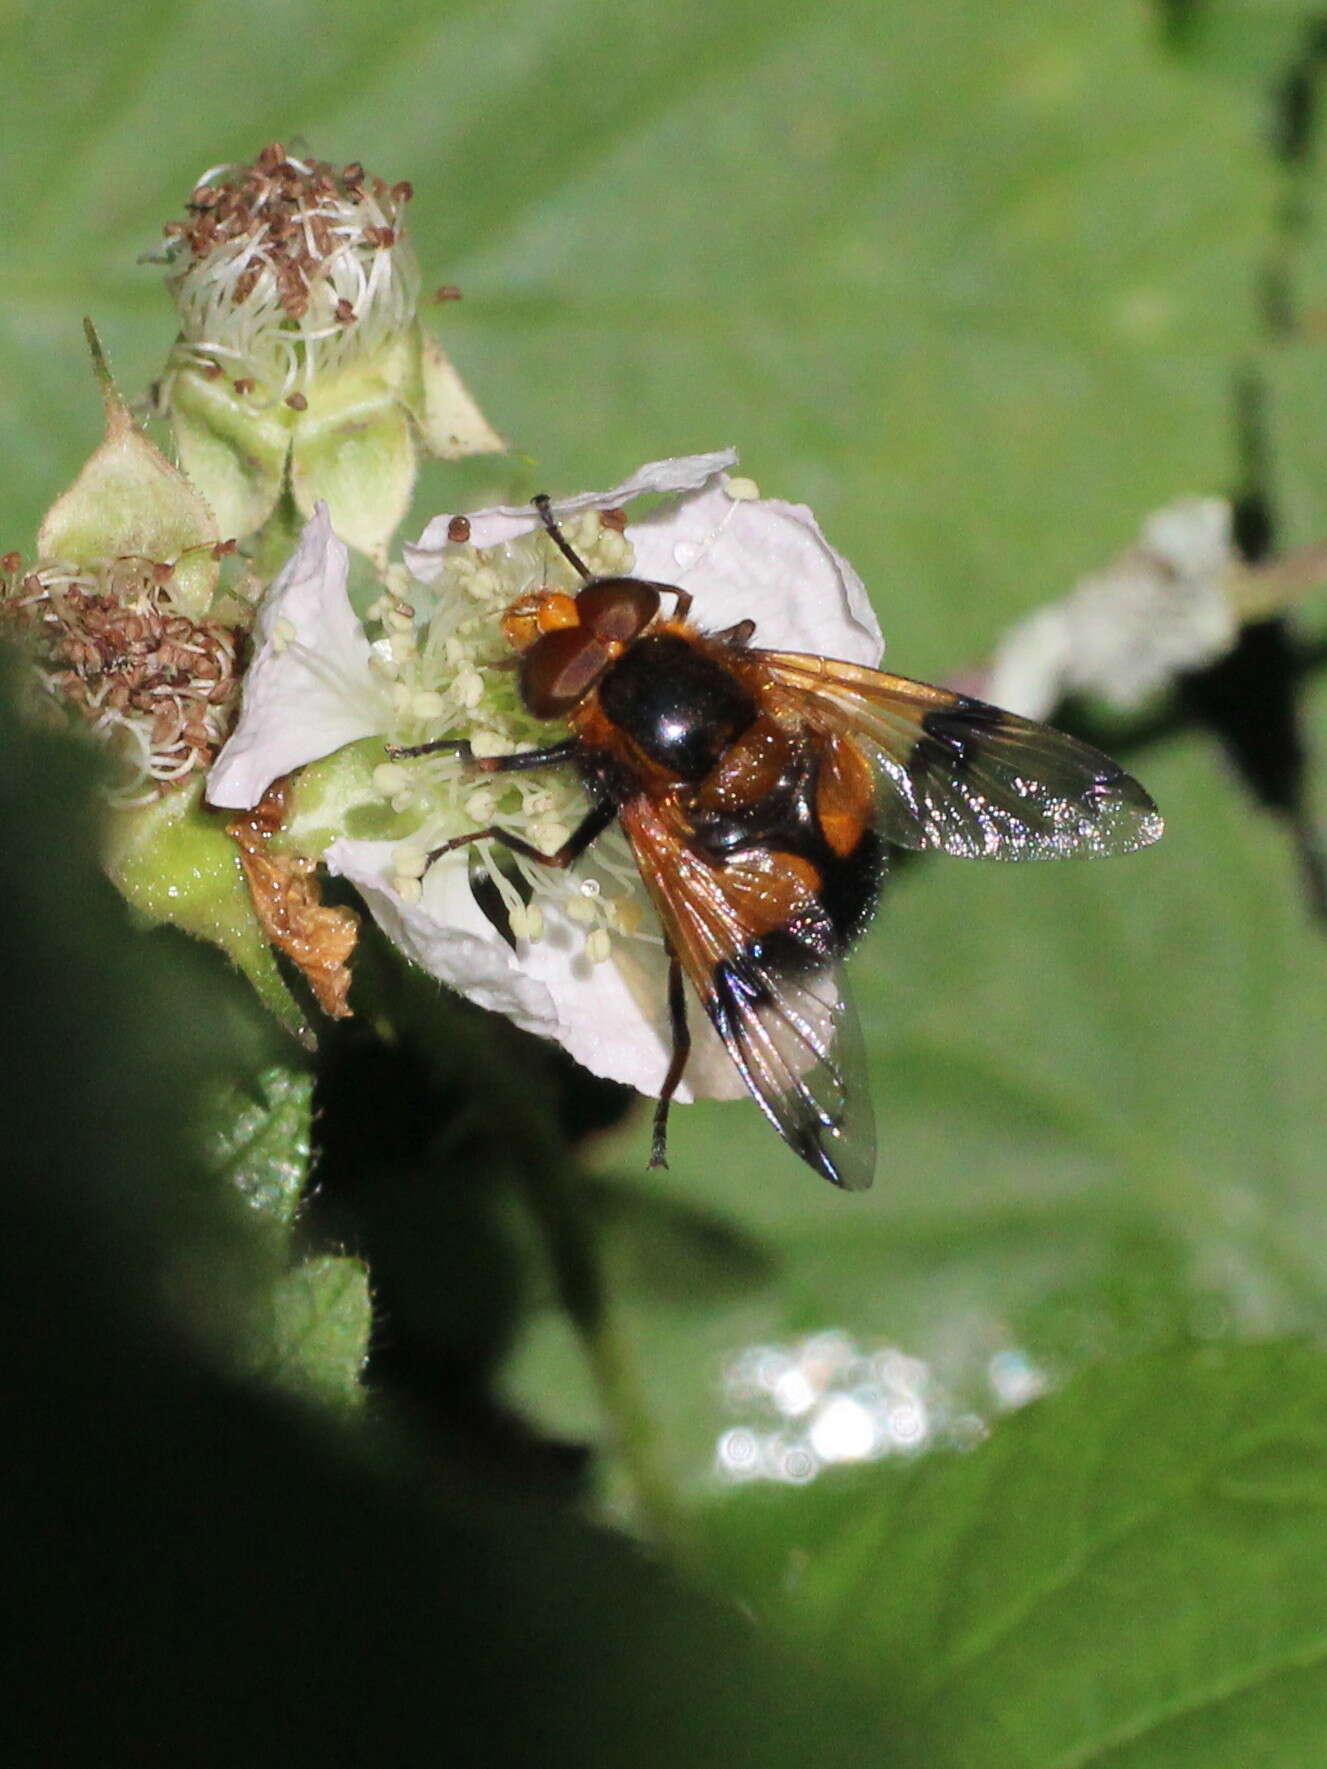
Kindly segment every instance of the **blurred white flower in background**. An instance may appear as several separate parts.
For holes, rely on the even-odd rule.
[[[1089,694],[1122,711],[1132,711],[1183,672],[1200,668],[1228,652],[1237,636],[1241,619],[1231,587],[1242,566],[1232,538],[1232,508],[1224,499],[1195,497],[1178,501],[1150,514],[1136,542],[1105,568],[1082,577],[1068,595],[1035,611],[1005,633],[980,680],[981,697],[1026,717],[1044,720],[1071,694]]]

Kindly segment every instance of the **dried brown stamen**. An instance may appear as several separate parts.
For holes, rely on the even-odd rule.
[[[379,177],[369,178],[358,163],[337,170],[324,160],[290,158],[280,142],[265,146],[252,165],[235,168],[194,190],[186,220],[168,223],[164,232],[173,249],[198,264],[228,245],[247,249],[252,261],[236,275],[229,294],[233,305],[241,305],[253,292],[265,266],[275,273],[279,303],[291,319],[302,319],[326,258],[345,236],[347,206],[365,210],[360,230],[364,239],[385,250],[397,243],[401,230],[401,212],[413,193],[408,180],[389,185]]]
[[[195,621],[177,611],[169,600],[170,567],[142,559],[125,558],[108,562],[97,571],[74,573],[51,567],[28,573],[0,602],[0,623],[25,639],[47,693],[82,716],[115,752],[125,771],[112,796],[122,803],[148,802],[172,785],[209,766],[229,730],[237,694],[236,635],[221,623]]]

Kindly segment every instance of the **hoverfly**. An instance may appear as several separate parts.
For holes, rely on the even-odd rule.
[[[503,632],[514,650],[523,702],[536,718],[566,722],[567,739],[512,755],[477,758],[465,740],[447,739],[390,752],[403,757],[449,749],[486,774],[569,765],[579,772],[591,808],[560,848],[547,854],[496,824],[448,841],[427,858],[487,839],[552,868],[568,868],[616,819],[625,835],[660,922],[669,962],[668,1001],[673,1050],[653,1120],[651,1166],[665,1165],[668,1109],[691,1049],[685,983],[689,982],[754,1100],[787,1144],[820,1175],[845,1189],[865,1189],[874,1177],[874,1132],[865,1091],[853,1083],[859,1042],[837,963],[866,927],[881,891],[889,847],[1006,859],[1131,852],[1158,839],[1163,823],[1146,791],[1104,754],[1062,733],[954,692],[830,658],[754,648],[754,620],[708,634],[691,622],[692,595],[678,586],[626,576],[596,577],[567,542],[544,495],[533,500],[545,530],[583,582],[575,595],[544,589],[520,597],[503,616]]]

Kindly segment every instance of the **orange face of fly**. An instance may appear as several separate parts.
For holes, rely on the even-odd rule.
[[[660,593],[653,585],[631,578],[591,579],[574,598],[559,591],[524,597],[510,607],[503,619],[503,633],[521,654],[520,681],[521,695],[532,713],[541,718],[565,717],[585,698],[606,670],[654,619],[660,608]]]

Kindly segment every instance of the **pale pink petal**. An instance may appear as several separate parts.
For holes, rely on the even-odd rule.
[[[589,1070],[656,1096],[663,1081],[670,1050],[666,996],[666,961],[661,947],[638,941],[615,940],[613,960],[596,966],[585,955],[585,929],[572,923],[555,905],[543,900],[544,930],[540,940],[520,943],[515,954],[475,904],[464,861],[438,863],[427,873],[420,901],[407,903],[391,882],[395,845],[341,839],[323,855],[330,871],[353,882],[388,937],[434,977],[486,1008],[502,1013],[526,1030],[554,1039]],[[695,1043],[680,1101],[696,1096],[739,1097],[744,1091],[739,1075],[694,1001],[690,1016]]]
[[[860,577],[830,545],[807,507],[778,500],[730,496],[725,473],[717,479],[648,513],[625,530],[635,552],[635,574],[658,582],[675,583],[695,595],[691,618],[706,630],[718,631],[748,617],[757,621],[753,646],[812,653],[874,666],[881,656],[884,641]]]
[[[385,729],[387,709],[384,693],[369,669],[369,643],[347,597],[348,552],[333,533],[326,505],[319,503],[301,534],[293,554],[265,593],[255,624],[255,654],[245,674],[239,720],[208,775],[207,799],[217,806],[247,808],[257,804],[272,781],[355,740]]]
[[[703,455],[672,458],[644,465],[611,491],[583,493],[553,501],[552,511],[559,520],[590,509],[601,510],[616,508],[645,493],[673,493],[695,489],[738,460],[730,449]],[[497,506],[469,514],[470,544],[482,548],[509,542],[541,526],[531,503],[513,506]],[[426,584],[437,580],[446,556],[450,515],[439,515],[428,523],[416,544],[404,547],[406,562],[415,577]]]

